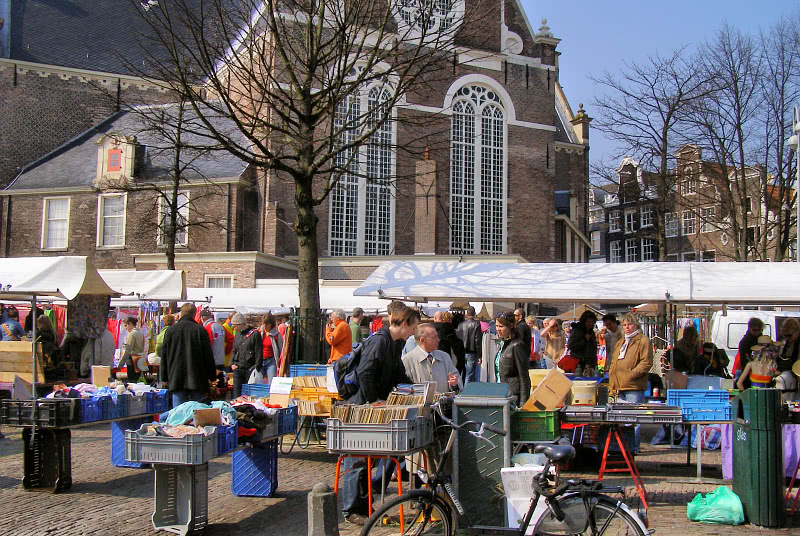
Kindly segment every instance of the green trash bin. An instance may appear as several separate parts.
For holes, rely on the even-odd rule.
[[[735,418],[733,434],[733,490],[741,499],[747,520],[754,525],[770,528],[783,527],[785,511],[783,496],[784,492],[784,481],[782,443],[782,431],[780,418],[781,394],[778,389],[749,389],[742,392],[734,401]]]

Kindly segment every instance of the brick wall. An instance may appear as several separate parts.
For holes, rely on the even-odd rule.
[[[99,73],[97,78],[88,79],[82,76],[48,71],[43,68],[36,70],[18,67],[9,62],[0,62],[0,149],[0,186],[5,186],[15,177],[21,168],[107,118],[117,110],[118,80],[110,76],[105,78]],[[141,88],[124,83],[119,86],[119,101],[124,104],[153,103],[168,102],[172,97],[154,88]]]
[[[10,212],[11,225],[6,231],[4,255],[12,257],[50,255],[87,255],[98,268],[134,268],[131,254],[160,252],[165,249],[156,245],[157,233],[157,204],[151,192],[132,192],[128,194],[125,247],[120,249],[97,248],[97,193],[71,193],[68,249],[48,252],[40,248],[42,228],[42,198],[38,196],[4,196],[3,222]],[[188,232],[188,248],[176,248],[176,252],[209,251],[225,251],[227,242],[225,224],[227,213],[227,195],[220,194],[205,196],[202,206],[202,214],[190,210],[190,222],[196,222],[201,217],[211,222],[206,227],[192,226]],[[214,187],[204,187],[191,190],[198,196],[201,191],[217,194],[218,190]]]

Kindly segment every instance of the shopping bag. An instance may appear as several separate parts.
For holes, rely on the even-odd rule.
[[[255,368],[253,368],[250,375],[247,384],[265,384],[266,380],[262,374]]]
[[[579,363],[579,359],[571,355],[569,347],[565,347],[564,353],[561,358],[557,362],[557,366],[563,371],[569,373],[574,373]]]
[[[727,487],[722,486],[707,495],[697,494],[693,500],[687,504],[687,515],[690,520],[704,523],[738,525],[744,523],[744,516],[743,507],[740,498]]]

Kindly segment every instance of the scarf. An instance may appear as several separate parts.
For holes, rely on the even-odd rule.
[[[642,332],[638,329],[628,335],[628,334],[624,335],[625,342],[624,342],[617,360],[624,360],[627,349],[629,343],[632,338],[641,333]]]

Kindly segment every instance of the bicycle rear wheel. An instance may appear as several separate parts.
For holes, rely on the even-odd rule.
[[[643,531],[640,525],[631,514],[629,510],[618,507],[618,502],[606,496],[593,496],[589,498],[591,514],[594,520],[594,531],[582,497],[574,495],[560,500],[559,505],[566,515],[564,521],[558,521],[550,510],[539,521],[534,531],[534,535],[554,536],[647,536],[647,532]]]
[[[452,510],[449,505],[429,491],[425,490],[415,490],[389,500],[374,512],[365,525],[361,532],[361,536],[387,536],[391,535],[422,536],[452,536],[453,524]]]

